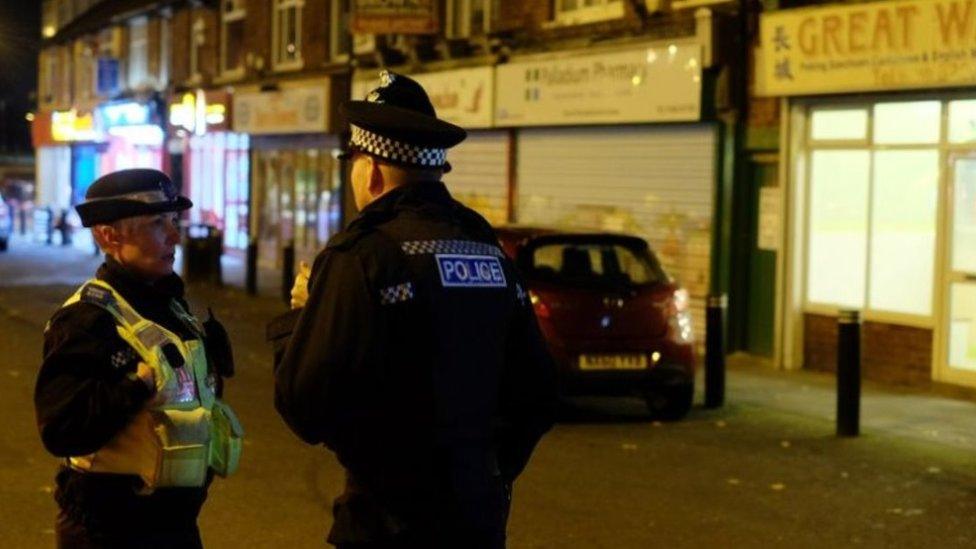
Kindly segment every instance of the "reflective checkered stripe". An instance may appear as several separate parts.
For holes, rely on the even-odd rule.
[[[408,255],[442,254],[487,255],[503,258],[505,253],[497,246],[480,242],[463,240],[423,240],[421,241],[406,241],[400,244],[402,251]]]
[[[446,149],[438,148],[423,148],[389,138],[351,124],[351,145],[367,153],[392,161],[426,167],[443,167],[446,162]]]
[[[381,305],[390,305],[404,302],[414,298],[414,289],[412,283],[407,282],[401,284],[381,289],[380,292]]]

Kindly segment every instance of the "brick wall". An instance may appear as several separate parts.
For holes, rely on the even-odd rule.
[[[330,23],[330,6],[328,0],[306,0],[302,16],[302,41],[302,56],[305,69],[313,69],[321,66],[326,63],[329,55],[328,46],[331,32]]]
[[[905,385],[928,385],[931,381],[932,341],[932,331],[928,329],[865,321],[862,326],[861,348],[862,356],[862,374],[865,379]],[[804,364],[807,369],[832,372],[836,369],[837,340],[837,322],[835,317],[806,313],[804,321]]]
[[[210,83],[218,72],[219,38],[219,15],[215,10],[199,7],[193,9],[193,14],[191,20],[191,28],[194,21],[201,17],[204,22],[205,34],[205,44],[200,48],[199,55],[199,62],[200,70],[204,83]]]
[[[170,80],[176,84],[181,84],[190,78],[189,69],[190,61],[189,56],[191,24],[191,8],[177,9],[173,14],[171,22],[171,41]]]
[[[273,73],[272,66],[271,44],[272,28],[272,3],[265,0],[247,0],[247,13],[245,21],[244,59],[245,71],[244,79],[252,77],[258,74],[269,74]],[[252,54],[255,59],[259,58],[264,61],[260,69],[253,65],[248,65],[247,54]],[[306,9],[305,17],[310,15]]]

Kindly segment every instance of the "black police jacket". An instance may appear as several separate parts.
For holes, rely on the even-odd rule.
[[[142,381],[126,377],[137,368],[139,357],[117,333],[115,320],[111,314],[95,304],[78,302],[61,309],[54,314],[45,333],[43,362],[36,381],[34,398],[37,423],[44,446],[53,456],[64,457],[90,454],[103,446],[128,423],[153,394]],[[136,476],[80,472],[62,466],[57,478],[56,498],[61,508],[74,519],[97,531],[125,529],[142,530],[163,527],[193,526],[206,496],[206,488],[177,488],[159,489],[149,496],[136,495],[142,481]],[[185,307],[183,283],[175,273],[150,286],[135,278],[110,257],[98,270],[96,276],[111,285],[144,317],[163,326],[186,340],[198,337],[170,310],[170,299],[176,299]]]
[[[442,182],[427,182],[402,185],[374,201],[342,232],[334,236],[313,263],[306,306],[270,323],[269,338],[276,342],[275,405],[285,421],[302,440],[331,448],[350,475],[346,495],[336,504],[336,520],[330,542],[370,541],[436,522],[459,533],[504,529],[507,500],[506,487],[521,473],[539,439],[552,425],[556,399],[554,365],[541,335],[527,293],[512,263],[505,257],[490,226],[481,216],[452,199]],[[369,502],[349,500],[366,493]]]

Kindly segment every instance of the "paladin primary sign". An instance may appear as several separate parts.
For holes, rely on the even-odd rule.
[[[757,56],[760,63],[757,87],[761,96],[780,96],[976,85],[976,0],[915,0],[780,11],[762,15],[761,46]]]

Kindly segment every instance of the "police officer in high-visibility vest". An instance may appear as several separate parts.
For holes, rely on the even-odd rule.
[[[222,379],[234,373],[227,333],[213,317],[202,323],[189,312],[181,279],[173,271],[175,249],[179,239],[179,212],[192,207],[163,172],[147,169],[131,169],[105,175],[92,184],[77,211],[107,257],[94,278],[82,285],[52,317],[45,332],[44,357],[35,388],[35,407],[41,438],[49,452],[63,459],[56,481],[58,547],[72,548],[107,547],[201,548],[197,519],[213,474],[228,476],[238,468],[243,432],[231,408],[221,400]]]
[[[440,177],[448,169],[445,150],[466,138],[464,130],[437,117],[426,91],[409,77],[383,71],[380,86],[364,101],[349,101],[341,107],[350,124],[351,187],[361,214],[342,232],[335,235],[315,261],[308,279],[301,274],[292,293],[296,312],[269,325],[269,337],[276,342],[276,407],[286,422],[305,442],[329,446],[347,471],[346,491],[333,505],[334,524],[328,540],[343,549],[503,549],[512,485],[528,462],[535,445],[552,424],[556,393],[553,363],[538,328],[527,291],[511,261],[505,256],[490,225],[478,214],[454,200]]]

